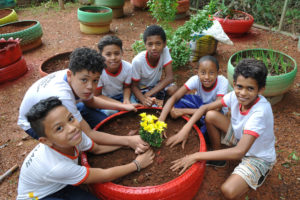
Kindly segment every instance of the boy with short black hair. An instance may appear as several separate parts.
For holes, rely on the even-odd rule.
[[[225,197],[229,199],[234,199],[239,197],[248,191],[250,187],[255,190],[263,183],[266,177],[271,170],[276,161],[274,125],[272,109],[270,103],[260,94],[264,91],[268,72],[266,67],[263,62],[253,59],[244,59],[235,67],[234,78],[234,91],[227,94],[220,100],[211,103],[200,107],[197,111],[184,127],[180,130],[179,135],[186,135],[191,129],[193,124],[204,114],[206,114],[205,119],[209,137],[214,151],[194,153],[183,158],[173,161],[172,171],[182,168],[181,173],[187,169],[191,165],[198,161],[205,160],[209,160],[207,164],[215,166],[223,166],[227,163],[222,160],[237,160],[242,159],[242,161],[235,169],[230,177],[223,184],[221,189]],[[231,108],[231,120],[214,109],[219,108],[223,106]],[[221,150],[221,143],[232,146],[231,148]],[[221,135],[221,131],[226,133],[226,135]]]
[[[88,137],[82,131],[79,123],[73,115],[67,109],[57,97],[50,97],[40,101],[32,107],[26,115],[31,126],[39,138],[40,143],[33,149],[25,159],[20,172],[18,188],[18,193],[17,200],[24,200],[36,199],[45,200],[67,200],[65,199],[79,200],[86,199],[93,200],[98,198],[76,186],[84,183],[88,184],[105,182],[113,180],[150,165],[153,161],[154,155],[152,149],[143,154],[137,156],[135,160],[128,164],[105,169],[95,168],[90,168],[78,165],[78,158],[81,151],[89,151],[95,154],[99,154],[109,152],[118,149],[118,146],[101,146],[96,144]]]
[[[67,108],[80,123],[81,129],[92,139],[98,144],[128,146],[135,149],[136,153],[140,153],[149,148],[149,145],[140,138],[140,136],[117,136],[93,130],[87,122],[88,120],[93,127],[103,119],[107,117],[104,113],[99,112],[98,108],[124,110],[137,110],[132,104],[124,104],[112,102],[93,96],[96,88],[102,71],[105,66],[103,57],[95,50],[83,47],[85,48],[76,48],[70,55],[70,61],[68,69],[58,71],[50,74],[37,81],[29,88],[24,97],[21,104],[19,114],[18,125],[30,135],[36,139],[39,139],[35,132],[31,127],[25,115],[33,105],[43,99],[53,96],[57,96]],[[80,108],[77,107],[79,103],[83,103]]]
[[[107,66],[103,71],[101,75],[95,95],[99,95],[109,101],[116,102],[121,102],[125,104],[136,103],[134,99],[135,98],[131,98],[131,91],[130,87],[131,83],[132,65],[124,60],[122,60],[123,51],[122,48],[122,40],[116,36],[112,35],[106,35],[99,41],[98,46],[101,55],[105,58],[105,62]],[[107,110],[101,109],[108,116],[117,112],[117,110]]]
[[[165,32],[161,26],[155,25],[151,25],[146,28],[143,35],[143,39],[146,47],[146,51],[141,52],[136,56],[134,58],[132,62],[132,84],[131,89],[138,101],[142,103],[145,106],[151,106],[156,104],[156,98],[161,100],[165,100],[175,92],[177,88],[172,82],[173,82],[172,59],[168,48],[166,45],[166,36]],[[161,79],[163,68],[165,72],[165,77]]]

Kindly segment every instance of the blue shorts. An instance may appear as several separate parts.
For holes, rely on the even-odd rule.
[[[119,110],[103,109],[101,111],[108,116],[109,116],[118,112],[119,112]],[[116,95],[110,98],[117,100],[121,102],[123,102],[124,99],[123,94],[118,94],[120,95]],[[137,101],[135,99],[134,95],[131,95],[130,100],[131,103],[137,103]]]

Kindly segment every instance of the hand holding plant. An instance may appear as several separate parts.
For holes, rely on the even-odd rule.
[[[158,118],[156,116],[152,115],[148,115],[145,113],[141,113],[140,115],[142,118],[140,124],[141,126],[139,132],[142,139],[150,144],[150,146],[159,147],[161,146],[163,139],[162,134],[166,127],[167,129],[167,125],[166,123],[161,121],[157,121]]]

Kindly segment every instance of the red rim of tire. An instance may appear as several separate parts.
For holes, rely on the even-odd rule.
[[[18,40],[0,40],[0,68],[2,68],[14,63],[21,58],[22,54],[22,51],[20,47],[20,41]]]
[[[20,77],[28,71],[28,68],[27,68],[25,59],[22,56],[18,61],[12,64],[0,69],[0,83],[1,83],[12,80],[16,79]]]
[[[235,10],[233,11],[236,12],[241,13],[245,15],[250,19],[248,20],[237,20],[220,18],[215,16],[213,16],[213,18],[219,21],[225,33],[231,34],[234,35],[244,34],[244,33],[248,32],[252,25],[254,21],[254,20],[253,16],[247,13],[241,11]]]
[[[184,199],[186,200],[191,199],[195,196],[199,189],[203,179],[204,175],[205,165],[205,161],[194,163],[187,171],[186,171],[181,175],[173,180],[163,184],[154,186],[138,187],[131,187],[119,185],[109,182],[100,184],[91,184],[90,186],[94,193],[99,197],[105,199],[116,200],[120,199],[133,200],[141,199],[146,200],[160,199],[169,200],[180,200]],[[202,152],[206,151],[206,146],[204,138],[201,132],[195,124],[193,127],[197,132],[200,140],[200,147],[199,151]],[[94,129],[95,131],[106,122],[110,120],[116,116],[129,112],[130,111],[122,111],[110,116],[98,124]],[[83,152],[81,160],[82,165],[90,167],[88,163],[86,154]],[[145,107],[141,107],[137,109],[157,109],[161,110],[162,108]],[[182,117],[186,120],[189,119],[186,117]]]

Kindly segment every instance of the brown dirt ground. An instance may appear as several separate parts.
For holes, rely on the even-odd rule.
[[[71,51],[75,48],[85,46],[97,49],[98,40],[104,35],[86,35],[81,33],[79,29],[79,24],[77,20],[77,9],[79,5],[67,6],[63,12],[53,8],[18,10],[19,20],[37,20],[41,23],[44,34],[42,38],[43,45],[37,49],[23,54],[27,62],[29,70],[24,76],[17,80],[0,85],[0,131],[1,135],[0,142],[0,174],[2,174],[14,165],[21,166],[25,157],[38,142],[28,138],[24,132],[17,126],[18,108],[25,93],[29,86],[35,81],[40,78],[38,67],[43,61],[57,53]],[[285,95],[282,101],[273,107],[275,123],[275,127],[277,158],[277,162],[263,186],[256,191],[251,191],[244,195],[241,199],[300,199],[300,165],[288,156],[294,151],[300,156],[299,134],[300,130],[300,72],[298,72],[294,85]],[[248,34],[241,38],[233,39],[234,47],[219,43],[216,55],[220,63],[220,73],[226,75],[227,62],[230,56],[235,52],[241,49],[256,47],[271,48],[284,52],[296,59],[299,67],[300,61],[300,54],[297,50],[297,42],[291,38],[277,33],[265,31],[257,28],[252,28]],[[127,0],[124,11],[125,9],[125,18],[113,19],[110,29],[112,34],[119,36],[123,40],[124,50],[124,59],[130,61],[135,57],[130,45],[137,40],[147,25],[155,23],[147,11],[139,10],[134,9]],[[195,199],[224,199],[220,192],[220,186],[230,174],[236,162],[229,162],[226,168],[216,169],[207,166],[203,183],[196,196]],[[19,168],[13,175],[4,180],[0,185],[0,193],[1,199],[16,199],[19,172]],[[178,85],[182,85],[193,73],[192,67],[183,67],[175,72],[175,75]],[[185,20],[180,20],[175,22],[174,26],[183,24]],[[291,163],[289,167],[284,167],[283,163]]]

